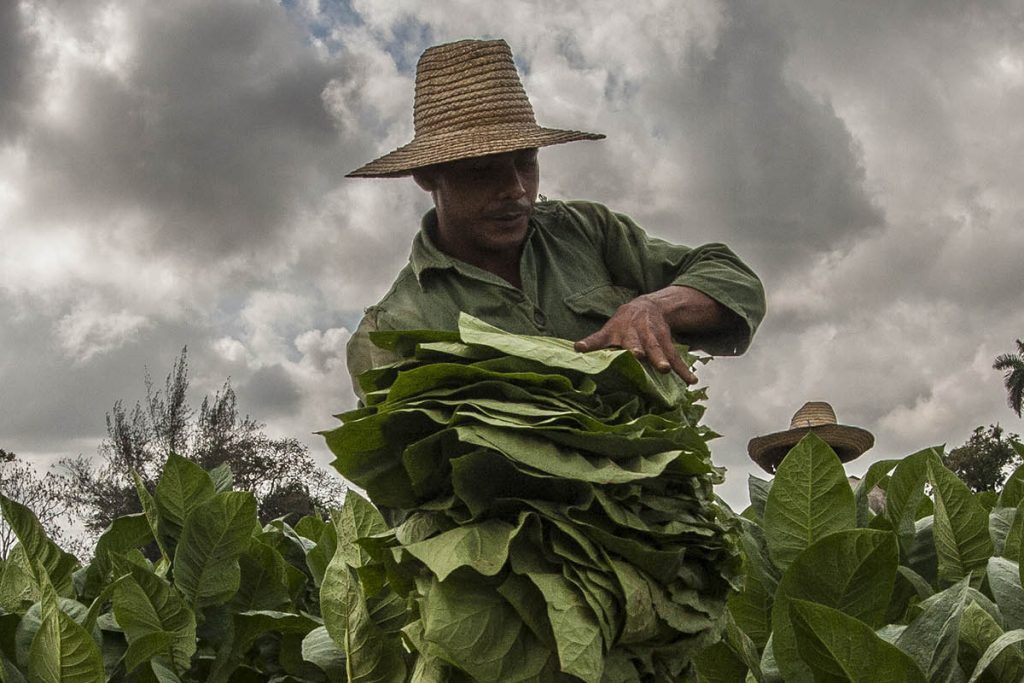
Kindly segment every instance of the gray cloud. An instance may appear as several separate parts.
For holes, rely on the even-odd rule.
[[[743,498],[747,438],[782,428],[805,400],[831,400],[841,420],[876,432],[877,448],[850,469],[938,442],[960,443],[977,424],[1012,420],[990,360],[1023,334],[1024,314],[1019,307],[1024,137],[1024,24],[1019,3],[875,3],[721,0],[621,4],[612,0],[502,3],[353,0],[349,3],[149,2],[71,3],[29,0],[0,8],[0,386],[0,447],[38,454],[89,452],[103,434],[103,415],[117,399],[141,399],[144,368],[161,381],[183,344],[189,344],[195,403],[231,377],[241,404],[275,434],[304,437],[322,461],[330,458],[313,432],[351,404],[343,346],[363,307],[381,297],[402,264],[429,198],[408,181],[342,180],[344,173],[412,138],[412,66],[430,42],[500,34],[512,45],[541,124],[605,132],[608,140],[543,150],[542,193],[593,199],[630,214],[653,233],[685,244],[725,240],[758,270],[768,287],[770,315],[746,357],[716,360],[700,374],[712,389],[707,422],[726,436],[715,444],[716,457],[732,471],[723,493],[737,505]]]

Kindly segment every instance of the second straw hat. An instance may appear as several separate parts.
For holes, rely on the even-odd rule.
[[[522,85],[508,44],[503,40],[465,40],[431,47],[422,54],[417,64],[414,106],[414,139],[409,143],[349,173],[347,177],[394,177],[410,175],[414,169],[455,160],[583,140],[596,140],[606,137],[601,134],[541,127],[536,122],[533,110]]]
[[[808,432],[812,431],[834,449],[842,462],[847,462],[856,458],[874,445],[874,437],[870,432],[858,427],[838,424],[833,408],[829,403],[821,401],[806,402],[793,416],[788,430],[773,433],[751,439],[748,444],[748,453],[755,462],[768,472],[774,473],[784,457]]]

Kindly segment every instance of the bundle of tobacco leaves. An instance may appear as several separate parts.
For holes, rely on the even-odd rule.
[[[401,362],[363,374],[366,406],[342,415],[343,426],[324,433],[341,475],[365,490],[370,500],[390,517],[391,525],[370,505],[352,494],[336,520],[339,545],[320,590],[326,626],[347,652],[350,680],[399,681],[677,681],[691,673],[690,657],[719,636],[726,597],[739,569],[735,536],[711,489],[722,473],[711,465],[706,441],[716,435],[701,425],[703,391],[689,391],[677,377],[650,371],[627,351],[609,350],[580,354],[564,339],[511,335],[464,314],[457,332],[392,332],[375,334],[373,342],[402,356]]]

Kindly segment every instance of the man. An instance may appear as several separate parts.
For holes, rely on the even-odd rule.
[[[370,331],[396,329],[454,329],[461,310],[512,333],[549,335],[575,340],[579,352],[611,347],[625,348],[663,372],[674,371],[690,385],[698,380],[674,348],[673,339],[719,354],[740,354],[746,349],[764,313],[764,291],[755,274],[723,245],[709,244],[692,250],[649,237],[627,217],[590,202],[536,202],[539,183],[538,147],[575,141],[602,139],[604,135],[538,127],[506,42],[466,40],[428,48],[417,63],[414,141],[348,174],[353,177],[395,177],[412,175],[417,184],[432,195],[435,207],[424,217],[407,266],[401,271],[388,294],[367,312],[348,346],[348,366],[354,380],[363,371],[395,359],[369,342]]]

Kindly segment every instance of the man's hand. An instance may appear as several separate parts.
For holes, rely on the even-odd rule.
[[[727,323],[729,311],[716,301],[698,290],[683,286],[670,286],[661,290],[640,296],[621,306],[602,328],[595,333],[575,343],[575,350],[583,352],[613,347],[629,350],[636,358],[648,360],[658,371],[665,373],[673,371],[688,384],[697,383],[697,377],[683,360],[674,346],[672,334],[694,332],[705,333],[715,331]]]

